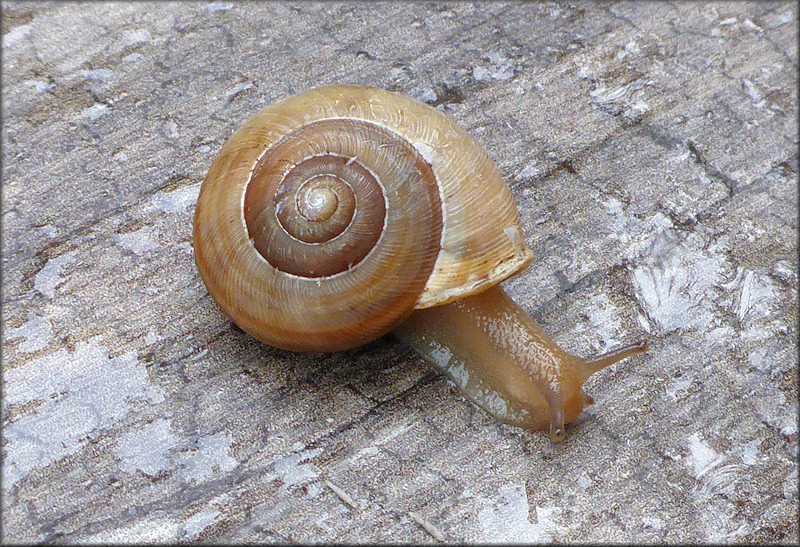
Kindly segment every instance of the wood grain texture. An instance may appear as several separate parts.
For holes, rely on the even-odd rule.
[[[797,527],[797,75],[798,10],[795,3],[264,3],[3,3],[2,257],[3,261],[3,542],[436,542],[798,542]],[[225,139],[263,106],[307,88],[334,83],[355,83],[403,92],[446,111],[485,147],[511,186],[535,260],[529,269],[503,285],[564,348],[586,356],[648,335],[652,351],[597,375],[586,387],[596,402],[568,431],[564,444],[500,424],[460,398],[445,380],[389,337],[341,354],[302,355],[271,349],[236,329],[213,304],[194,267],[190,225],[200,183]]]

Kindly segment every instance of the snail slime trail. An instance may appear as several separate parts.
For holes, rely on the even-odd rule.
[[[467,397],[507,424],[548,432],[556,441],[564,437],[564,424],[574,420],[591,400],[580,387],[593,372],[648,348],[644,342],[587,361],[561,351],[497,284],[525,269],[534,257],[526,245],[512,194],[486,151],[446,114],[408,97],[379,89],[348,85],[334,85],[307,91],[270,105],[248,121],[223,145],[202,184],[195,211],[193,234],[195,260],[200,276],[218,307],[249,335],[280,349],[304,352],[330,352],[358,347],[391,331],[441,369],[462,389]]]

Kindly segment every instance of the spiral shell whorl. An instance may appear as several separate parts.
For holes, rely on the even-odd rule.
[[[425,210],[407,201],[418,178],[426,178],[429,196],[423,199],[438,201],[438,192],[433,174],[416,151],[395,135],[366,121],[341,119],[315,122],[291,132],[270,148],[258,162],[246,192],[244,208],[247,227],[256,248],[269,263],[284,272],[307,277],[329,276],[342,272],[360,263],[375,246],[381,236],[396,236],[395,232],[386,228],[386,209],[392,207],[410,207],[408,221],[414,221],[414,215]],[[427,216],[416,221],[433,222],[434,218]],[[390,237],[386,244],[395,244]]]
[[[442,221],[438,186],[430,166],[416,149],[392,131],[365,120],[325,119],[300,123],[273,142],[262,146],[248,173],[216,171],[215,165],[240,164],[234,159],[240,150],[223,150],[206,179],[198,203],[195,227],[196,262],[211,293],[220,305],[244,330],[276,347],[298,351],[330,351],[362,345],[388,331],[411,311],[432,270],[439,251]],[[264,126],[248,124],[231,139],[235,142],[251,140],[251,133],[264,134]],[[240,249],[231,255],[230,247]]]

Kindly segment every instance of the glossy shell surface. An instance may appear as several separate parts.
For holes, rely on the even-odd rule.
[[[226,142],[205,178],[197,203],[194,227],[195,260],[202,278],[219,307],[244,330],[268,344],[293,351],[334,351],[359,346],[386,333],[416,308],[436,306],[486,289],[526,267],[533,256],[523,240],[518,214],[508,187],[482,147],[442,112],[407,97],[379,89],[351,86],[330,86],[301,93],[267,107],[249,121]]]

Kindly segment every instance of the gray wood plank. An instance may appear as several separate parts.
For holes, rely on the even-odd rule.
[[[659,3],[106,3],[3,2],[3,295],[3,463],[2,538],[4,542],[438,542],[797,542],[797,525],[797,5],[791,2]],[[504,286],[561,345],[579,354],[592,354],[647,336],[651,352],[599,374],[586,386],[597,402],[569,427],[565,443],[502,425],[459,397],[454,387],[390,337],[341,354],[300,356],[257,343],[226,320],[210,299],[194,267],[190,230],[199,185],[219,148],[237,127],[267,104],[310,87],[346,81],[404,92],[446,111],[487,148],[511,187],[536,261]]]

